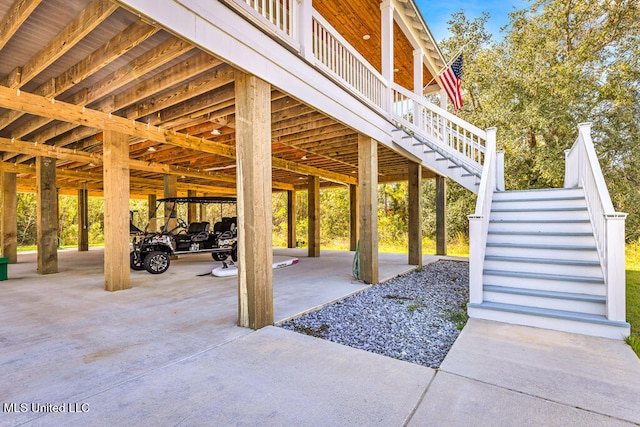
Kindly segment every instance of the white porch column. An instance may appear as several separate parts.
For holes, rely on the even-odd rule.
[[[414,92],[418,97],[423,98],[423,82],[424,78],[423,71],[423,54],[421,49],[415,49],[413,53],[414,55]],[[414,124],[421,128],[422,124],[422,118],[420,112],[420,106],[414,103]]]
[[[311,61],[313,57],[312,42],[313,44],[312,21],[312,15],[313,9],[312,4],[312,0],[295,0],[299,2],[298,9],[299,16],[298,39],[300,43],[301,53],[306,60]]]
[[[381,10],[381,72],[383,77],[390,86],[394,80],[394,16],[394,8],[392,0],[383,0],[380,6]],[[392,92],[389,86],[387,93],[386,101],[385,103],[389,111],[391,111],[392,101]]]

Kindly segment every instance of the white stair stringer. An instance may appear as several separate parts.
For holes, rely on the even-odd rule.
[[[519,191],[495,192],[493,196],[483,269],[483,302],[468,305],[469,316],[473,317],[596,336],[620,339],[630,334],[629,323],[609,321],[606,317],[606,287],[587,210],[583,189],[578,188]]]
[[[441,175],[448,177],[474,193],[477,194],[482,172],[482,165],[464,157],[463,154],[451,148],[443,142],[426,133],[421,133],[405,128],[399,127],[394,130],[394,143],[406,151],[421,159],[424,165]]]

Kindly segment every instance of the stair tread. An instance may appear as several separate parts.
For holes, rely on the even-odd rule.
[[[494,219],[490,219],[489,223],[541,223],[545,224],[558,223],[590,223],[590,219],[546,219],[542,220],[534,219],[502,219],[498,220]]]
[[[606,296],[567,292],[551,291],[537,289],[521,288],[515,288],[506,286],[488,285],[483,285],[483,291],[505,293],[511,294],[549,298],[600,303],[606,303]]]
[[[502,235],[541,236],[560,237],[589,237],[593,236],[593,233],[587,232],[562,232],[540,231],[509,231],[493,230],[489,230],[487,234]]]
[[[553,280],[587,283],[605,284],[603,278],[584,276],[563,275],[546,273],[521,272],[519,271],[515,272],[509,271],[485,269],[483,271],[483,275],[503,276],[509,277],[528,278],[532,279]]]
[[[487,247],[495,247],[514,248],[537,249],[560,250],[575,250],[579,251],[592,250],[597,250],[596,246],[592,245],[587,246],[581,245],[561,245],[539,244],[506,243],[494,242],[487,242]]]
[[[601,315],[583,313],[544,308],[531,307],[504,303],[483,302],[479,304],[475,303],[468,303],[468,307],[481,309],[485,309],[531,315],[547,317],[592,323],[622,327],[627,327],[630,325],[626,322],[612,321]]]
[[[493,208],[492,206],[491,212],[505,213],[528,212],[573,212],[588,211],[587,206],[583,207],[563,207],[553,208],[549,207],[535,208]]]
[[[563,197],[557,197],[535,198],[497,198],[492,199],[494,202],[499,203],[524,202],[537,202],[556,201],[560,202],[561,201],[566,201],[585,200],[585,196],[565,196]]]
[[[600,266],[600,262],[596,261],[574,260],[539,258],[514,257],[508,256],[490,255],[486,255],[484,260],[498,261],[517,262],[532,263],[553,264],[560,265],[583,266]]]

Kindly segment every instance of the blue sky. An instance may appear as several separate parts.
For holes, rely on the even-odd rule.
[[[447,28],[447,22],[450,18],[451,14],[462,9],[465,11],[467,18],[471,20],[482,15],[483,10],[489,12],[491,16],[486,29],[493,34],[494,39],[498,39],[502,38],[499,29],[508,22],[508,14],[515,9],[522,9],[528,6],[530,2],[526,0],[415,0],[424,18],[436,41],[439,42],[450,35]]]

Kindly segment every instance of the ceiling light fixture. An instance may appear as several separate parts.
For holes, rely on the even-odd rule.
[[[219,135],[222,133],[217,129],[213,129],[211,132],[212,135]]]
[[[150,152],[155,152],[157,151],[155,147],[151,146],[149,147],[148,147],[147,151]]]
[[[303,155],[301,158],[301,160],[307,160],[308,159],[306,155]]]
[[[361,37],[365,40],[369,40],[370,39],[370,35],[368,34],[366,34]]]

